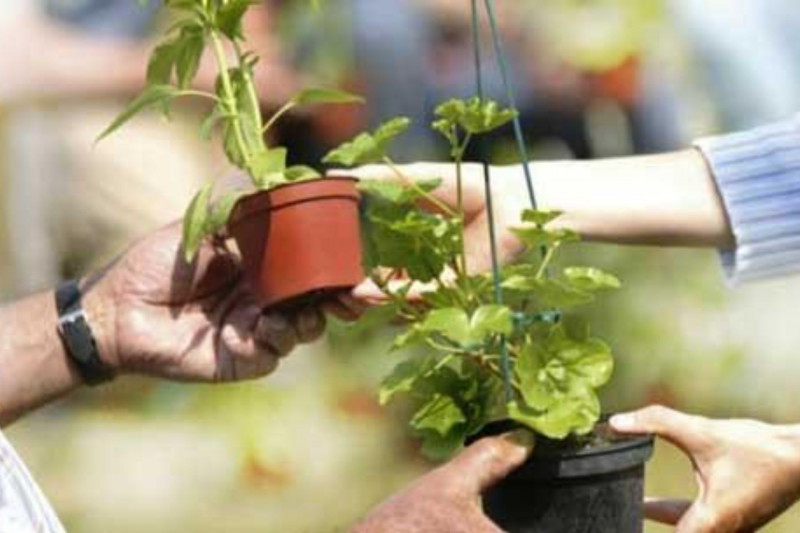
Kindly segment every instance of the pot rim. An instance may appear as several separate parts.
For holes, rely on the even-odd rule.
[[[560,442],[537,434],[538,444],[529,460],[509,477],[512,479],[523,480],[552,480],[596,477],[623,473],[642,466],[653,456],[655,438],[651,435],[638,436],[619,434],[613,434],[613,439],[593,447],[559,451],[553,448]],[[480,437],[501,434],[524,426],[510,420],[494,421],[486,426],[481,434],[473,436],[473,441]],[[603,427],[608,417],[603,417],[596,427]]]
[[[270,212],[301,203],[334,199],[358,201],[359,197],[357,192],[351,195],[345,194],[327,194],[285,202],[275,205],[268,200],[277,191],[328,181],[337,181],[359,183],[359,178],[344,176],[325,177],[282,184],[272,188],[248,192],[242,195],[236,202],[227,222],[227,227],[238,225],[247,219],[265,212]],[[263,202],[263,205],[250,205],[256,202]]]

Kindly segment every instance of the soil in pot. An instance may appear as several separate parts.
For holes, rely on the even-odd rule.
[[[356,188],[356,180],[349,178],[325,178],[288,184],[241,198],[234,209],[228,226],[229,234],[234,238],[240,251],[246,276],[255,290],[263,307],[308,305],[314,300],[353,288],[364,279],[359,220],[359,194]]]
[[[484,510],[505,532],[514,533],[642,533],[643,526],[644,465],[653,454],[653,438],[620,436],[611,432],[606,423],[600,423],[593,434],[583,439],[569,439],[565,441],[555,441],[539,436],[533,456],[519,469],[484,495]],[[519,426],[509,422],[489,424],[474,440],[483,436],[499,434]]]

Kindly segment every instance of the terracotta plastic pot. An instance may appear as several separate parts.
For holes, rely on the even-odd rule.
[[[610,436],[606,430],[607,426],[601,423],[595,433],[602,435],[587,447],[539,437],[532,457],[521,468],[484,494],[484,508],[487,515],[505,531],[512,533],[642,533],[643,527],[644,464],[653,454],[653,438]],[[482,436],[498,434],[518,426],[508,421],[489,425],[476,439]]]
[[[234,207],[228,226],[229,233],[235,240],[242,256],[245,273],[256,292],[263,307],[301,305],[315,299],[354,287],[364,279],[359,220],[359,194],[356,187],[357,180],[350,178],[325,178],[288,184],[244,197]]]

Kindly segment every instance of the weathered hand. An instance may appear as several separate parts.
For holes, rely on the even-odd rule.
[[[753,532],[783,512],[800,497],[800,429],[796,426],[775,426],[751,420],[712,420],[684,414],[661,407],[650,407],[640,411],[612,418],[611,424],[617,431],[636,434],[653,433],[664,438],[684,451],[692,459],[699,489],[696,501],[653,500],[646,502],[646,514],[649,519],[676,526],[676,533],[744,533]]]
[[[84,304],[99,342],[101,358],[121,373],[141,373],[178,380],[197,381],[230,381],[260,377],[274,370],[280,358],[290,352],[296,344],[313,341],[323,333],[325,321],[321,308],[310,308],[291,314],[272,312],[263,314],[242,274],[237,257],[226,250],[207,243],[201,249],[195,262],[189,266],[180,252],[181,226],[176,223],[159,230],[136,244],[105,270],[84,280]],[[344,294],[339,301],[327,303],[326,308],[343,318],[355,318],[361,310]]]
[[[505,477],[524,462],[532,449],[532,440],[529,432],[518,432],[500,437],[483,439],[468,448],[450,462],[434,470],[376,508],[358,525],[353,529],[353,533],[503,533],[484,513],[481,506],[481,493]]]

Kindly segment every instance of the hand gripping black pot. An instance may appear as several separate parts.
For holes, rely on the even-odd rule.
[[[611,434],[606,424],[599,424],[593,435],[585,441],[555,441],[539,436],[532,457],[520,468],[484,495],[484,510],[507,533],[642,533],[643,527],[644,465],[653,454],[653,437],[627,437]],[[517,426],[504,422],[490,424],[477,438],[502,433]]]

